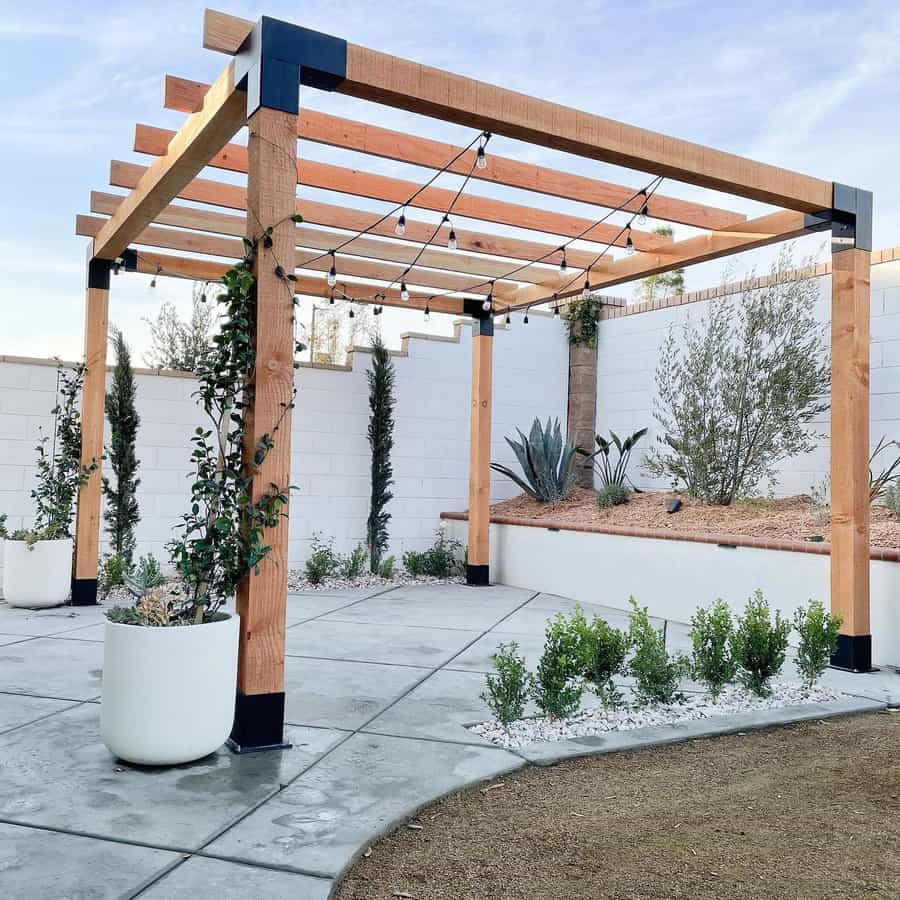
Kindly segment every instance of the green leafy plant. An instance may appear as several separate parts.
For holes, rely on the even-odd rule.
[[[717,599],[709,609],[700,606],[691,618],[692,670],[695,678],[707,687],[714,701],[718,699],[724,686],[734,680],[737,672],[737,664],[733,654],[733,644],[734,626],[730,609],[723,599]]]
[[[245,411],[256,390],[256,358],[255,335],[257,328],[256,280],[251,271],[258,244],[244,239],[245,256],[223,275],[224,290],[216,296],[220,329],[197,367],[198,388],[194,395],[210,421],[211,428],[198,427],[192,437],[194,474],[189,511],[181,517],[180,535],[168,545],[177,572],[183,584],[179,605],[170,618],[198,623],[213,619],[221,605],[235,594],[241,581],[256,571],[271,549],[264,541],[265,530],[275,527],[285,513],[290,487],[271,483],[265,491],[260,488],[259,474],[275,443],[274,439],[294,403],[294,388],[288,389],[270,429],[253,442],[245,436]],[[284,274],[285,290],[292,291],[292,275]],[[261,239],[271,241],[269,229]]]
[[[761,590],[757,590],[748,600],[743,615],[738,618],[736,628],[732,638],[732,653],[739,668],[740,678],[743,684],[756,695],[764,697],[771,693],[770,680],[780,672],[784,663],[790,629],[790,623],[782,618],[778,611],[771,617],[769,606]]]
[[[564,315],[570,344],[578,346],[585,346],[595,350],[597,345],[599,313],[603,303],[591,297],[585,298],[581,294],[569,300],[564,308]]]
[[[396,564],[396,560],[395,556],[391,555],[382,559],[379,565],[378,572],[377,574],[382,578],[390,581],[394,575]]]
[[[393,483],[393,471],[391,459],[394,425],[393,411],[395,404],[394,390],[395,373],[390,354],[379,335],[375,334],[372,341],[372,366],[367,372],[369,395],[370,417],[368,427],[368,438],[371,454],[371,488],[369,512],[367,523],[367,539],[370,572],[378,572],[380,561],[389,544],[388,523],[391,517],[386,508],[393,495],[390,488]]]
[[[122,556],[114,553],[105,557],[100,565],[98,575],[98,586],[101,596],[106,597],[115,587],[121,587],[125,585],[125,579],[129,572],[129,562]]]
[[[524,658],[518,652],[518,644],[514,641],[507,644],[501,643],[493,658],[494,672],[486,674],[486,687],[481,696],[490,709],[496,720],[506,728],[513,722],[522,717],[528,697],[530,681],[526,668]]]
[[[516,429],[521,441],[515,441],[507,437],[507,442],[515,454],[522,469],[524,479],[503,464],[491,463],[492,469],[510,478],[531,497],[545,503],[555,503],[566,498],[575,484],[572,470],[575,457],[575,449],[573,445],[563,440],[558,420],[548,420],[545,427],[536,417],[527,438],[521,430]]]
[[[895,517],[900,518],[900,486],[893,484],[886,488],[882,497],[882,503],[892,512]]]
[[[642,428],[622,439],[611,430],[609,441],[600,434],[595,435],[596,450],[589,453],[585,450],[578,449],[578,453],[586,457],[584,465],[592,464],[595,473],[600,479],[601,489],[634,487],[626,473],[632,452],[641,438],[647,434],[648,428]],[[610,459],[610,453],[614,446],[619,456],[614,464]],[[620,491],[617,495],[614,491],[612,496],[622,496]]]
[[[426,551],[406,551],[403,555],[403,565],[409,575],[416,577],[450,578],[462,574],[465,567],[464,549],[462,543],[454,539],[447,537],[443,529],[438,528],[435,544]]]
[[[207,302],[209,289],[219,286],[196,282],[193,287],[190,319],[182,320],[172,302],[162,302],[155,320],[143,319],[150,326],[151,350],[144,358],[146,365],[154,368],[180,371],[199,372],[204,365],[212,344],[215,321],[214,307]]]
[[[151,552],[141,558],[132,570],[124,575],[123,582],[130,592],[137,598],[143,597],[148,591],[166,585],[166,579],[156,558]]]
[[[581,677],[583,663],[580,636],[570,625],[563,615],[559,615],[547,623],[544,648],[532,680],[532,696],[540,710],[547,716],[555,719],[566,718],[578,709],[583,693],[583,684]]]
[[[670,479],[675,486],[684,484],[689,495],[713,504],[728,505],[737,499],[751,495],[765,478],[774,485],[778,461],[814,449],[818,436],[811,425],[828,407],[829,365],[822,327],[814,312],[819,290],[818,281],[798,275],[788,252],[781,254],[767,286],[712,302],[701,321],[671,328],[662,347],[656,374],[657,399],[654,412],[660,430],[659,445],[648,454],[645,464],[649,474]]]
[[[311,543],[311,552],[304,565],[304,573],[310,584],[318,585],[327,577],[333,576],[340,570],[341,560],[339,556],[334,550],[332,538],[326,538],[317,532],[313,537]]]
[[[112,326],[111,337],[116,359],[110,391],[106,394],[105,409],[110,426],[111,440],[106,452],[114,478],[114,485],[107,476],[102,478],[102,492],[106,499],[104,519],[114,556],[131,563],[135,547],[135,528],[140,519],[136,490],[141,482],[136,473],[140,464],[136,454],[136,440],[140,419],[135,406],[136,386],[129,348],[121,331]]]
[[[570,618],[568,625],[577,642],[581,675],[591,686],[606,708],[616,708],[622,704],[623,699],[612,679],[623,670],[629,647],[629,639],[626,633],[609,625],[605,620],[597,616],[588,622],[581,607],[577,606]]]
[[[627,503],[631,492],[625,486],[614,484],[610,484],[600,489],[597,494],[597,504],[599,508],[606,509]]]
[[[341,573],[344,578],[352,580],[360,577],[365,570],[369,555],[367,548],[361,544],[354,548],[348,556],[340,558],[340,565]]]
[[[829,613],[820,601],[811,600],[806,608],[801,607],[796,610],[794,616],[794,626],[799,636],[799,642],[796,661],[797,667],[804,679],[807,689],[811,689],[827,667],[837,648],[839,631],[843,621],[842,616]]]
[[[629,639],[633,652],[628,668],[628,673],[635,678],[635,695],[640,704],[656,703],[669,704],[682,701],[684,697],[678,690],[680,679],[690,671],[689,659],[680,654],[671,655],[667,652],[664,629],[655,629],[650,622],[646,607],[640,607],[632,596],[629,601],[632,609],[629,615]]]
[[[0,514],[0,540],[4,540],[9,538],[9,534],[6,523],[8,518],[7,514],[3,513],[5,514]]]
[[[900,455],[896,455],[889,463],[876,474],[873,469],[874,462],[882,453],[891,448],[900,448],[900,442],[889,440],[883,435],[870,455],[869,464],[870,502],[874,502],[883,498],[889,488],[895,488],[900,480]]]

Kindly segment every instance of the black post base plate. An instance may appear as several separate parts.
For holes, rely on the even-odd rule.
[[[238,691],[236,696],[235,717],[228,745],[233,750],[239,753],[258,752],[276,749],[283,749],[288,746],[284,739],[284,719],[285,697],[284,692],[248,695]]]
[[[73,578],[71,590],[71,605],[76,606],[90,606],[97,605],[98,579]]]
[[[288,742],[284,742],[276,744],[260,746],[244,746],[237,743],[230,736],[226,741],[226,746],[234,753],[238,755],[276,750],[280,750],[291,749],[292,744]]]
[[[490,578],[489,565],[470,565],[466,566],[466,581],[469,586],[490,586]]]
[[[837,649],[830,661],[830,667],[857,673],[873,672],[871,648],[871,635],[849,635],[839,634]]]

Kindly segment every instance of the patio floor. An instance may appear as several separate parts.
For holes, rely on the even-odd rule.
[[[550,762],[574,753],[599,752],[806,717],[900,704],[900,676],[890,671],[862,676],[828,671],[825,682],[855,695],[839,703],[706,722],[537,747],[517,754],[495,747],[461,727],[489,716],[480,694],[496,643],[517,640],[532,667],[540,650],[546,619],[575,602],[512,587],[470,588],[459,584],[289,595],[286,674],[289,750],[237,757],[224,750],[192,765],[159,770],[130,766],[113,759],[99,739],[99,705],[102,671],[103,607],[34,612],[0,606],[0,875],[4,895],[18,898],[87,897],[298,897],[325,900],[338,876],[381,832],[439,795],[534,762]],[[687,626],[668,623],[669,645],[686,650]],[[627,620],[624,611],[583,604],[620,627]]]

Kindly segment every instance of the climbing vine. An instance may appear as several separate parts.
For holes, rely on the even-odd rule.
[[[565,316],[570,344],[578,346],[585,346],[594,349],[597,341],[599,313],[602,305],[599,300],[579,296],[570,301],[565,308]]]

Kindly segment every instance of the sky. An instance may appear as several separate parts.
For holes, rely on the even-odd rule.
[[[896,114],[900,64],[900,1],[846,3],[829,0],[709,4],[708,0],[608,0],[551,5],[523,0],[372,2],[239,3],[222,1],[215,7],[253,20],[263,13],[344,37],[349,41],[647,128],[875,192],[875,248],[900,245],[900,181],[896,176],[900,123]],[[74,236],[75,214],[89,212],[89,191],[107,190],[110,159],[148,163],[131,150],[135,122],[177,129],[185,116],[162,108],[162,80],[165,73],[211,82],[228,60],[201,47],[203,3],[134,1],[124,6],[91,2],[2,3],[0,7],[0,75],[5,127],[0,152],[0,258],[5,271],[0,283],[0,354],[77,359],[82,347],[86,239]],[[147,319],[167,300],[186,311],[190,285],[165,278],[151,291],[147,277],[129,274],[114,280],[110,313],[140,357],[148,345]],[[469,129],[304,88],[301,104],[464,145],[475,135]],[[648,183],[649,176],[496,137],[489,151],[636,187]],[[425,170],[301,143],[300,155],[422,182],[431,175]],[[771,253],[760,252],[687,270],[687,289],[700,289],[769,265]],[[474,184],[468,191],[598,218],[603,211],[578,203],[531,196],[509,189]],[[753,214],[767,211],[762,205],[667,181],[661,191]],[[447,331],[448,323],[435,316],[427,327],[417,312],[386,313],[384,329],[393,343],[402,330]],[[824,256],[825,244],[820,236],[800,241],[795,254]],[[335,197],[301,188],[299,196],[334,201]],[[384,204],[353,201],[356,207],[386,212]],[[676,226],[676,239],[691,236],[692,229]],[[446,175],[439,184],[452,188],[459,181]],[[224,182],[228,173],[203,173]],[[629,297],[634,286],[615,289]]]

